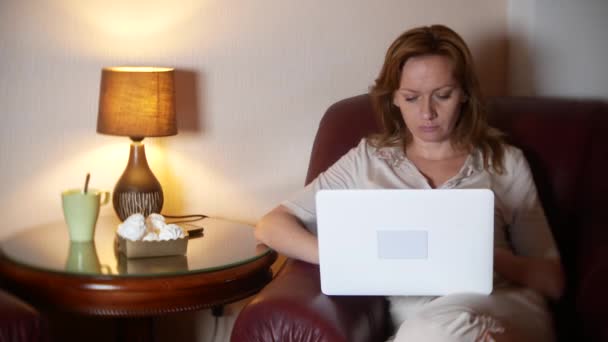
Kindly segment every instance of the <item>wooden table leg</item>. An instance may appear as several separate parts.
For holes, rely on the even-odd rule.
[[[221,317],[223,314],[224,310],[224,306],[222,305],[218,305],[216,306],[212,306],[211,309],[212,315],[215,317]]]
[[[117,341],[134,342],[152,342],[155,340],[154,321],[153,317],[140,317],[136,318],[117,318]]]

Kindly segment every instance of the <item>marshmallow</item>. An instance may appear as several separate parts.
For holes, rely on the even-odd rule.
[[[173,240],[183,238],[185,237],[185,234],[181,227],[175,224],[168,224],[160,230],[158,236],[160,241],[161,240]]]
[[[139,240],[143,237],[146,232],[146,228],[144,216],[141,214],[133,214],[126,219],[123,223],[119,225],[117,231],[119,235],[126,239],[134,241]]]
[[[155,232],[148,232],[143,238],[142,240],[145,241],[158,241],[159,239],[159,237],[157,233]]]
[[[147,227],[149,231],[153,231],[158,233],[162,228],[166,226],[165,218],[161,215],[156,213],[152,213],[147,217],[146,222]]]

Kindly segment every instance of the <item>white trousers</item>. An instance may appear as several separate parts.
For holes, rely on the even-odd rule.
[[[388,341],[401,342],[421,341],[436,342],[491,342],[495,341],[540,342],[553,342],[555,338],[552,317],[544,299],[532,290],[511,287],[495,289],[491,295],[464,294],[457,294],[440,297],[429,297],[397,296],[389,297],[391,315],[395,327],[398,327],[397,333]]]

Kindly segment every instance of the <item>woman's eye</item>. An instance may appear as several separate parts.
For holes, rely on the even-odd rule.
[[[437,98],[441,100],[446,100],[450,98],[451,96],[451,92],[447,93],[443,93],[443,94],[441,93],[436,95]]]
[[[417,99],[417,97],[415,96],[406,96],[405,99],[406,102],[415,102]]]

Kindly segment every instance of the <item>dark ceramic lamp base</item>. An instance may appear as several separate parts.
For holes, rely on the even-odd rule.
[[[140,192],[127,192],[119,193],[114,191],[113,202],[114,208],[118,216],[123,220],[135,213],[141,213],[146,217],[152,213],[160,213],[163,203],[163,196],[162,192],[150,192],[146,193]]]
[[[152,213],[160,213],[163,205],[163,192],[160,184],[150,169],[146,159],[144,145],[139,141],[134,138],[130,148],[129,162],[126,168],[114,189],[113,196],[113,202],[114,208],[119,218],[123,221],[131,215],[137,213],[141,213],[146,217]]]

